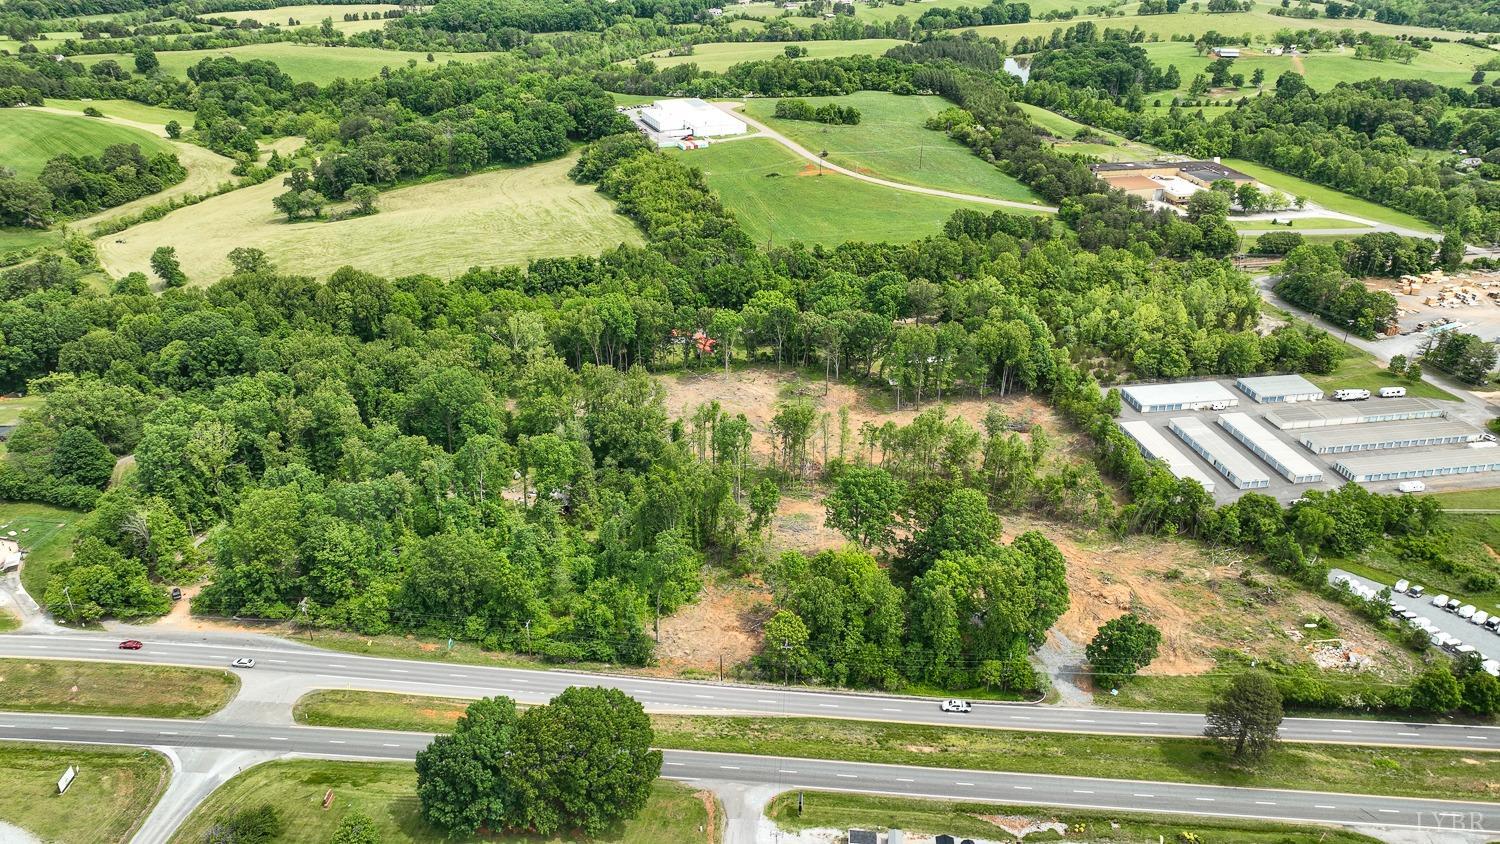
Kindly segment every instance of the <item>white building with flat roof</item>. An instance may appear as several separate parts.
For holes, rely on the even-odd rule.
[[[1251,460],[1241,454],[1222,438],[1218,436],[1201,420],[1195,417],[1175,417],[1169,420],[1169,428],[1195,452],[1227,479],[1235,488],[1243,490],[1269,487],[1269,477],[1257,468]]]
[[[1221,414],[1218,418],[1219,425],[1274,469],[1280,475],[1293,483],[1320,483],[1324,477],[1321,470],[1297,452],[1295,448],[1281,440],[1247,414],[1239,412]]]
[[[1324,391],[1300,375],[1272,375],[1274,376],[1243,377],[1237,380],[1236,386],[1248,396],[1261,404],[1280,403],[1291,403],[1320,400],[1324,397]]]
[[[684,98],[659,100],[640,110],[641,121],[652,131],[665,138],[676,139],[691,136],[697,138],[721,137],[745,134],[748,126],[741,120],[699,98]]]
[[[1121,398],[1131,406],[1142,413],[1186,410],[1221,409],[1238,406],[1238,398],[1221,384],[1213,381],[1188,382],[1129,386],[1121,389]]]
[[[1215,492],[1215,482],[1149,423],[1143,420],[1120,421],[1119,426],[1125,434],[1135,441],[1143,456],[1148,459],[1162,461],[1173,475],[1180,479],[1197,481],[1209,494]]]

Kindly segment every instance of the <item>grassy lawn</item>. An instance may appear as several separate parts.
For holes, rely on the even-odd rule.
[[[681,56],[665,56],[665,50],[645,56],[659,67],[669,67],[690,63],[696,64],[702,71],[722,72],[737,64],[783,56],[787,44],[796,43],[808,49],[808,59],[822,59],[858,55],[882,55],[892,47],[906,42],[893,39],[861,39],[796,42],[767,42],[715,43],[696,45],[693,55]]]
[[[1500,771],[1500,754],[1478,754],[1463,759],[1449,752],[1288,743],[1259,768],[1248,770],[1231,765],[1215,745],[1200,739],[1163,739],[1024,732],[802,718],[758,718],[652,715],[657,746],[664,748],[1028,773],[1112,777],[1148,780],[1418,796],[1483,797]],[[330,726],[440,731],[453,722],[467,700],[366,692],[318,692],[299,701],[295,716],[308,723]]]
[[[55,844],[112,844],[128,841],[149,812],[168,783],[171,771],[167,759],[157,753],[141,749],[9,743],[0,745],[0,774],[7,786],[0,790],[0,818]],[[77,776],[64,795],[57,795],[57,781],[70,764],[77,769]]]
[[[0,659],[0,710],[171,718],[197,718],[220,710],[239,688],[239,679],[230,672],[210,669],[84,661]]]
[[[342,15],[349,14],[381,13],[399,8],[396,4],[368,3],[345,5],[292,5],[249,11],[216,12],[211,16],[228,18],[238,21],[248,19],[292,29],[300,27],[287,25],[289,19],[296,19],[301,27],[318,26],[324,18],[331,18],[335,29],[346,34],[382,28],[386,21],[378,18],[372,20],[344,21]]]
[[[374,77],[384,67],[396,68],[415,60],[420,65],[426,64],[426,53],[355,47],[333,47],[284,43],[271,43],[212,50],[164,51],[159,54],[162,72],[185,80],[187,68],[206,57],[227,56],[241,60],[262,59],[273,61],[296,81],[307,81],[322,85],[339,78]],[[440,64],[452,61],[467,63],[487,60],[493,53],[440,53],[434,53],[435,63]],[[74,58],[88,66],[106,59],[113,59],[127,67],[131,66],[132,56],[125,54],[101,54]],[[341,7],[330,7],[336,20],[342,14]]]
[[[867,183],[834,173],[817,174],[817,168],[769,138],[718,143],[706,149],[684,153],[686,162],[702,170],[709,184],[757,243],[781,245],[794,240],[832,245],[850,240],[905,242],[937,233],[952,212],[965,207],[988,213],[998,209],[993,206],[928,196]]]
[[[1438,564],[1415,555],[1403,553],[1393,542],[1379,544],[1350,560],[1328,558],[1328,563],[1389,584],[1404,578],[1425,585],[1428,598],[1444,593],[1492,613],[1500,609],[1500,588],[1481,590],[1467,588],[1462,574],[1449,573]],[[1500,552],[1500,517],[1478,514],[1444,514],[1441,523],[1432,535],[1443,559],[1458,563],[1463,569],[1494,573],[1497,569],[1497,556]],[[1491,500],[1500,496],[1500,490],[1466,493],[1471,496],[1488,495]],[[1424,609],[1434,609],[1418,599]]]
[[[1236,159],[1225,159],[1223,163],[1252,177],[1261,183],[1291,196],[1301,196],[1327,209],[1357,216],[1377,222],[1386,223],[1423,232],[1436,232],[1429,224],[1412,216],[1350,195],[1330,188],[1324,187],[1252,162]]]
[[[1273,226],[1270,221],[1261,219],[1253,220],[1230,218],[1229,222],[1235,229],[1261,231],[1298,231],[1310,229],[1359,229],[1368,227],[1362,224],[1338,218],[1310,217],[1291,220],[1291,225],[1287,225],[1285,221],[1280,220]]]
[[[1136,161],[1153,159],[1160,155],[1161,151],[1149,145],[1130,140],[1109,131],[1085,125],[1060,114],[1031,104],[1016,103],[1034,123],[1059,139],[1051,144],[1052,148],[1060,152],[1088,155],[1107,161]],[[1086,130],[1092,134],[1107,139],[1108,143],[1084,142],[1072,140],[1080,130]]]
[[[544,839],[531,836],[493,835],[482,837],[450,836],[427,825],[421,818],[413,765],[404,763],[287,760],[261,764],[238,775],[215,791],[183,824],[171,840],[174,844],[199,844],[211,825],[237,810],[267,803],[279,808],[285,826],[277,844],[326,844],[345,813],[357,809],[372,819],[379,830],[379,840],[388,844],[475,841],[538,844],[572,839]],[[621,829],[591,841],[625,844],[698,844],[717,840],[717,829],[705,830],[710,821],[704,799],[689,787],[658,780],[644,812]],[[322,809],[323,794],[331,788],[335,795],[334,805],[327,811]]]
[[[83,513],[34,503],[0,503],[0,534],[16,533],[15,537],[25,553],[21,573],[22,583],[34,599],[41,602],[52,565],[58,561],[71,557],[73,536]],[[4,415],[6,405],[19,400],[2,400],[0,404],[0,415]]]
[[[52,242],[58,239],[58,233],[54,231],[13,227],[0,227],[0,257],[9,253],[27,251]]]
[[[194,124],[195,116],[193,112],[163,107],[146,105],[132,101],[111,99],[87,100],[45,99],[44,104],[48,107],[81,112],[87,107],[94,107],[105,115],[135,122],[163,126],[171,120],[176,120],[186,129],[190,129]]]
[[[1022,818],[1038,823],[1063,823],[1071,835],[1118,844],[1158,844],[1161,840],[1180,841],[1181,832],[1195,832],[1204,841],[1230,841],[1243,844],[1374,844],[1379,840],[1347,830],[1328,827],[1154,814],[1150,817],[1079,810],[1058,810],[1035,807],[812,791],[782,793],[769,804],[765,813],[784,829],[836,828],[901,829],[910,834],[949,834],[997,839],[1007,834],[983,816]],[[1052,840],[1050,832],[1035,834],[1035,840]],[[797,809],[798,793],[804,798],[800,816]]]
[[[1486,490],[1472,490],[1437,493],[1430,496],[1437,499],[1444,508],[1459,509],[1500,509],[1500,489],[1488,489]]]
[[[71,116],[53,114],[26,108],[0,108],[0,149],[4,149],[4,164],[22,177],[36,177],[47,160],[61,154],[94,155],[115,144],[137,144],[146,155],[174,151],[166,141],[140,130],[104,121],[81,120]]]
[[[924,127],[926,120],[952,104],[936,96],[900,96],[883,92],[861,92],[843,97],[813,97],[806,100],[815,105],[832,102],[857,108],[863,117],[860,124],[852,126],[832,126],[809,121],[774,119],[776,99],[749,99],[744,112],[814,152],[829,151],[828,160],[849,169],[915,185],[1038,204],[1043,202],[1023,184],[975,155],[970,149],[940,132]]]
[[[132,271],[149,272],[149,256],[157,246],[174,245],[192,284],[208,285],[229,271],[228,252],[238,246],[255,246],[274,256],[279,270],[322,277],[345,265],[388,276],[422,272],[448,277],[476,266],[523,264],[534,258],[602,252],[621,243],[641,243],[640,231],[591,186],[578,185],[566,177],[572,157],[521,168],[492,170],[464,177],[426,182],[381,193],[378,214],[332,222],[287,223],[271,206],[272,198],[285,189],[277,179],[216,197],[95,241],[101,262],[116,278]]]
[[[1333,372],[1327,375],[1306,374],[1306,378],[1327,392],[1345,388],[1365,388],[1375,394],[1380,387],[1393,386],[1405,387],[1408,396],[1442,400],[1458,401],[1457,397],[1437,386],[1421,380],[1413,381],[1397,377],[1389,373],[1383,364],[1363,351],[1348,347],[1351,355],[1341,360]]]
[[[1302,73],[1311,87],[1323,91],[1343,82],[1354,82],[1378,78],[1419,78],[1444,86],[1471,88],[1470,77],[1477,66],[1493,56],[1492,51],[1457,43],[1438,43],[1429,51],[1420,51],[1411,64],[1356,59],[1352,49],[1313,52],[1308,54],[1274,56],[1263,53],[1260,45],[1242,49],[1242,56],[1235,60],[1231,72],[1244,74],[1247,81],[1256,69],[1264,70],[1266,87],[1270,88],[1283,72],[1294,71]],[[1161,98],[1168,102],[1174,93],[1185,95],[1193,77],[1204,71],[1216,57],[1207,53],[1199,55],[1191,43],[1163,41],[1141,45],[1156,64],[1163,66],[1176,65],[1182,80],[1182,87],[1174,92],[1152,92],[1147,99]],[[1254,96],[1258,91],[1247,83],[1240,94]],[[1349,25],[1358,29],[1357,22]]]

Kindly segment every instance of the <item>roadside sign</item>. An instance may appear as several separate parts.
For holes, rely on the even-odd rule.
[[[76,775],[76,769],[70,765],[66,770],[59,780],[57,786],[59,795],[63,794],[75,779]]]

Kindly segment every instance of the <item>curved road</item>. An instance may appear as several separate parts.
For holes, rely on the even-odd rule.
[[[1040,213],[1056,213],[1057,208],[1048,206],[924,187],[885,179],[858,172],[830,162],[762,123],[737,110],[744,103],[716,102],[711,104],[731,114],[757,130],[760,134],[781,144],[799,156],[828,170],[862,181],[888,188],[957,200],[1025,210]]]
[[[46,635],[8,634],[0,637],[0,657],[82,659],[223,668],[239,656],[253,656],[258,663],[253,675],[257,686],[272,685],[292,699],[315,688],[340,688],[468,697],[502,694],[527,703],[542,703],[569,686],[583,684],[618,688],[640,701],[648,711],[712,715],[797,716],[1000,729],[1162,737],[1201,737],[1205,717],[1194,713],[1072,708],[981,702],[966,716],[940,712],[935,699],[659,679],[629,675],[505,668],[363,656],[323,650],[261,635],[191,634],[141,636],[146,646],[138,651],[117,650],[119,639],[90,634],[65,633]],[[1281,737],[1286,741],[1456,749],[1471,752],[1500,750],[1500,727],[1365,720],[1288,718],[1282,724]]]

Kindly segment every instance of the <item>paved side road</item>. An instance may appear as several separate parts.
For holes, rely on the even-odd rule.
[[[911,796],[1122,811],[1139,811],[1409,829],[1449,828],[1500,833],[1500,804],[1475,801],[1392,797],[935,768],[751,755],[664,750],[663,777],[685,782],[729,780],[741,784]],[[273,725],[0,712],[0,741],[59,741],[167,747],[213,748],[222,751],[256,751],[342,759],[409,760],[432,739],[431,734]]]
[[[258,666],[246,673],[246,705],[283,706],[294,689],[342,688],[467,697],[501,694],[525,703],[542,703],[573,684],[618,688],[641,702],[648,711],[715,715],[734,714],[815,717],[1033,731],[1173,737],[1201,736],[1205,725],[1202,714],[984,703],[968,714],[942,713],[933,699],[709,683],[568,671],[529,670],[359,656],[312,648],[269,637],[233,633],[222,642],[206,634],[187,641],[132,634],[146,644],[142,651],[118,651],[118,639],[89,634],[72,633],[41,636],[14,634],[0,636],[0,656],[85,659],[225,668],[236,657],[253,656]],[[1293,741],[1486,750],[1500,750],[1500,728],[1386,721],[1291,718],[1282,723],[1282,738]]]

